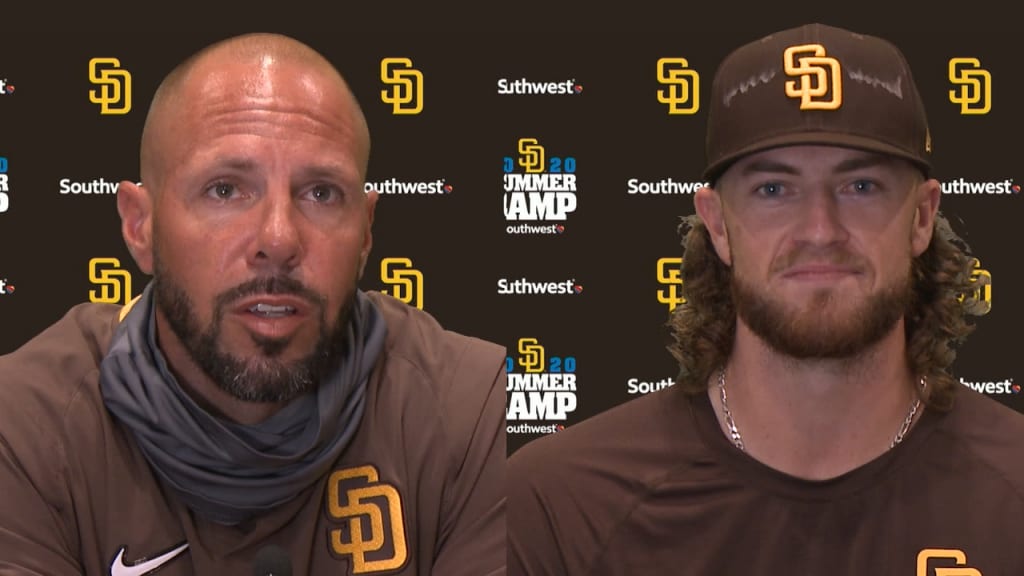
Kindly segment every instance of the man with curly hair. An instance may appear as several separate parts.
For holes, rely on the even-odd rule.
[[[695,194],[696,215],[686,219],[682,276],[686,301],[670,319],[680,371],[676,386],[621,405],[556,435],[534,441],[513,454],[509,470],[509,573],[515,575],[709,574],[980,575],[1024,573],[1024,550],[1017,541],[1024,523],[1024,416],[956,383],[950,373],[955,347],[972,329],[965,318],[977,309],[969,274],[974,262],[938,210],[942,187],[930,174],[931,141],[924,108],[903,54],[887,40],[816,24],[779,32],[735,50],[716,71],[708,117],[706,187]]]

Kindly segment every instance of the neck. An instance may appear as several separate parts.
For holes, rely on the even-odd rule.
[[[728,405],[748,454],[766,465],[793,476],[815,480],[833,478],[869,462],[889,449],[916,398],[917,377],[909,371],[905,357],[904,325],[902,319],[883,339],[856,357],[834,360],[799,360],[775,352],[739,320],[733,352],[725,367]],[[724,420],[716,370],[709,382],[708,392],[724,433],[729,436]]]
[[[155,313],[157,345],[167,361],[168,367],[186,393],[205,410],[217,416],[245,425],[254,425],[264,421],[284,407],[285,403],[262,403],[243,401],[227,393],[219,386],[195,363],[185,347],[174,333],[158,306]]]

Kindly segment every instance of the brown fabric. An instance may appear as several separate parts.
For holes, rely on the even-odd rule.
[[[359,431],[328,476],[294,500],[243,526],[227,527],[198,520],[162,489],[131,437],[105,410],[99,391],[97,368],[117,321],[118,307],[89,304],[75,306],[63,319],[14,353],[0,357],[0,514],[0,573],[107,575],[121,547],[126,565],[154,557],[187,541],[189,549],[160,568],[160,576],[195,574],[252,574],[254,557],[265,546],[273,543],[288,551],[295,574],[351,574],[353,530],[362,530],[368,573],[412,575],[444,574],[472,576],[505,574],[505,514],[504,350],[497,345],[443,330],[430,316],[379,293],[369,293],[388,323],[388,342],[368,385],[366,410]],[[401,567],[375,571],[398,557],[395,541],[405,539],[407,555]],[[370,517],[379,512],[383,545],[373,550]],[[391,509],[395,509],[405,529],[392,525]],[[342,552],[331,551],[334,537],[341,543]],[[370,467],[377,472],[377,482],[368,480]]]
[[[739,48],[724,59],[713,80],[708,113],[705,178],[712,182],[734,161],[743,156],[773,147],[800,144],[834,145],[868,150],[903,157],[918,165],[925,173],[929,172],[931,147],[925,109],[904,56],[898,48],[886,40],[820,24],[810,24],[773,34]],[[797,48],[787,57],[786,49]]]
[[[948,572],[986,576],[1024,574],[1024,548],[1019,545],[1024,521],[1024,416],[968,389],[959,391],[953,412],[943,416],[927,411],[900,445],[875,460],[840,477],[820,482],[797,479],[765,466],[732,446],[720,429],[706,395],[687,397],[678,388],[669,388],[626,403],[555,434],[527,444],[510,457],[508,484],[509,575],[513,576],[708,575],[780,575],[879,576],[936,575],[938,567],[974,568],[980,572]],[[923,550],[924,570],[917,567]]]

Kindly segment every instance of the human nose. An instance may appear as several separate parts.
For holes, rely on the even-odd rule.
[[[849,236],[842,217],[842,209],[836,196],[826,191],[820,191],[813,194],[808,195],[801,211],[798,229],[798,236],[800,240],[813,244],[826,245],[844,242]]]
[[[269,190],[263,198],[257,211],[258,219],[256,224],[257,228],[249,258],[251,267],[269,269],[273,273],[290,271],[298,265],[302,255],[302,242],[297,219],[302,218],[293,202],[289,189]]]

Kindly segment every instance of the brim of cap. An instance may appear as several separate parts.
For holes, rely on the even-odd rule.
[[[706,181],[714,183],[731,164],[748,155],[774,148],[798,145],[821,145],[851,148],[895,156],[907,160],[919,168],[927,178],[931,168],[930,164],[914,153],[869,137],[831,132],[822,132],[809,131],[805,132],[788,133],[760,140],[721,158],[705,168],[703,176]]]

